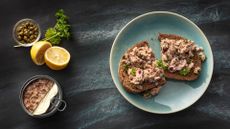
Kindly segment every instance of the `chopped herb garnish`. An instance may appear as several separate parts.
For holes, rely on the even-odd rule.
[[[162,73],[161,72],[160,77],[164,77],[166,76]]]
[[[127,71],[130,66],[127,64],[122,65],[124,66],[124,70]]]
[[[185,76],[188,74],[189,74],[190,70],[189,68],[184,68],[178,72],[180,73],[178,74]]]
[[[188,64],[190,64],[192,62],[192,58],[189,58],[188,60]]]
[[[136,74],[136,70],[137,69],[133,68],[131,70],[131,75],[135,76]]]
[[[143,95],[145,99],[147,99],[153,96],[152,95],[150,92],[150,91],[146,91],[146,93],[145,91]]]
[[[168,69],[168,66],[164,65],[162,60],[157,60],[156,62],[156,66],[165,70]]]

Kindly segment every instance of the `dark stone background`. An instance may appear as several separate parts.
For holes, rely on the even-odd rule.
[[[95,128],[102,129],[106,128],[121,129],[142,129],[146,128],[157,129],[203,129],[207,128],[214,129],[230,129],[230,50],[230,1],[212,0],[197,0],[191,1],[169,0],[97,0],[92,1],[68,0],[1,0],[0,3],[0,70],[0,129],[82,129]],[[109,55],[112,43],[116,35],[123,26],[132,19],[141,14],[157,10],[165,10],[180,13],[193,21],[203,30],[211,44],[215,60],[215,65],[213,77],[208,89],[199,101],[187,109],[177,113],[166,115],[160,115],[148,113],[138,109],[127,102],[121,95],[115,87],[110,75],[109,64]],[[19,20],[27,17],[36,20],[40,25],[44,33],[46,28],[54,25],[55,21],[54,13],[62,7],[69,16],[72,27],[73,37],[70,41],[63,41],[62,46],[70,51],[72,58],[68,68],[62,71],[53,71],[44,66],[37,66],[31,62],[29,52],[30,48],[13,48],[12,29],[14,24]],[[36,74],[47,74],[59,81],[63,88],[68,107],[64,112],[58,113],[49,118],[43,119],[34,119],[28,116],[21,108],[18,97],[21,86],[26,79]]]

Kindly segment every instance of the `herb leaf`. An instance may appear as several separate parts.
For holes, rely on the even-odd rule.
[[[70,35],[71,35],[70,32],[70,26],[67,21],[68,19],[68,17],[64,14],[64,10],[62,9],[61,9],[57,11],[55,15],[57,19],[56,18],[56,23],[54,27],[50,28],[48,28],[45,34],[45,38],[44,40],[50,41],[53,45],[57,45],[60,44],[62,38],[69,39]]]
[[[147,99],[151,97],[152,97],[152,95],[150,91],[146,91],[146,93],[145,91],[143,95],[145,99]]]
[[[61,37],[60,37],[58,32],[57,34],[57,32],[54,28],[51,28],[47,29],[47,30],[45,34],[45,37],[47,37],[46,41],[47,40],[49,41],[53,44],[55,44],[60,42],[61,41]]]
[[[124,64],[123,66],[125,71],[127,71],[130,66],[128,64]]]
[[[133,68],[131,70],[131,75],[136,76],[136,70],[137,69]]]
[[[165,70],[168,69],[168,66],[164,65],[162,60],[156,60],[156,66]]]
[[[190,72],[190,69],[188,68],[184,68],[178,72],[180,73],[178,74],[185,76]]]

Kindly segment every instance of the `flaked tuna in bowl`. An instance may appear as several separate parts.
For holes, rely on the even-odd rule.
[[[63,99],[63,95],[61,87],[59,83],[51,77],[47,75],[36,75],[27,80],[22,87],[19,97],[21,105],[25,112],[29,115],[35,118],[41,118],[48,117],[52,115],[58,111],[64,111],[66,107],[66,103]]]
[[[187,108],[197,101],[204,93],[208,87],[209,83],[210,83],[213,71],[213,56],[211,48],[209,43],[206,37],[199,27],[192,22],[192,21],[185,17],[176,13],[164,11],[154,11],[139,16],[135,18],[125,25],[118,34],[115,39],[112,46],[110,54],[110,67],[111,75],[116,87],[123,97],[130,103],[138,108],[148,112],[160,114],[167,114],[177,112]],[[147,99],[141,94],[135,94],[128,92],[124,87],[123,83],[119,78],[119,70],[120,62],[126,51],[136,44],[140,42],[144,41],[148,42],[149,46],[154,53],[157,60],[162,59],[161,48],[161,43],[158,38],[160,33],[165,34],[175,34],[195,42],[194,43],[198,46],[202,48],[206,58],[200,66],[201,70],[199,74],[194,80],[190,79],[186,80],[180,80],[170,79],[166,77],[166,82],[160,89],[159,93],[152,97]],[[194,67],[190,69],[191,72],[196,71]],[[132,74],[132,66],[131,70],[127,71]],[[184,70],[180,73],[185,74],[185,70]],[[133,70],[137,71],[138,69]]]

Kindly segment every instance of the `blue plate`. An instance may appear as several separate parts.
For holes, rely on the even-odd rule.
[[[203,94],[207,88],[210,82],[212,76],[213,70],[213,56],[211,48],[209,43],[203,32],[191,21],[183,16],[175,13],[163,11],[156,11],[154,12],[150,12],[139,16],[134,19],[127,24],[125,26],[118,34],[115,39],[113,45],[111,49],[110,58],[110,69],[113,80],[117,88],[124,98],[132,104],[137,107],[143,110],[148,112],[162,114],[166,114],[180,111],[188,107],[197,101]],[[168,79],[166,83],[158,95],[149,99],[144,99],[142,95],[133,94],[126,92],[119,80],[118,75],[118,70],[119,62],[121,58],[128,48],[141,41],[148,41],[155,54],[157,58],[160,58],[160,47],[159,42],[157,39],[158,33],[177,34],[192,40],[200,46],[204,48],[204,51],[207,57],[206,61],[202,65],[202,71],[198,79],[194,81],[177,81]]]

